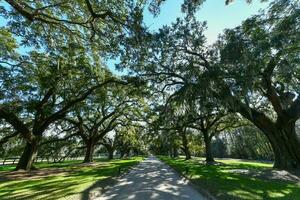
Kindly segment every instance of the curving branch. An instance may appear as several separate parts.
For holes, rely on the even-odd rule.
[[[35,136],[33,135],[29,129],[21,120],[20,118],[13,113],[8,110],[8,108],[6,108],[2,105],[0,105],[0,119],[4,119],[6,121],[18,132],[24,137],[26,141],[30,143],[34,140]]]
[[[272,76],[275,68],[280,59],[280,53],[278,53],[275,57],[271,58],[271,59],[262,74],[265,85],[266,90],[265,94],[268,99],[271,103],[276,113],[280,115],[281,114],[283,110],[280,98],[277,93],[272,83]]]
[[[17,131],[13,133],[4,137],[0,140],[0,145],[2,145],[7,142],[10,141],[8,140],[19,135],[19,131],[18,133]]]

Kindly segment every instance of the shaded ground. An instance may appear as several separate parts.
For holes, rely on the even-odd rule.
[[[126,176],[119,180],[117,184],[110,188],[102,195],[98,198],[94,199],[105,200],[148,200],[152,199],[159,200],[202,200],[205,198],[200,194],[187,183],[184,179],[180,177],[171,169],[165,164],[160,161],[154,157],[150,157],[141,163],[131,171]]]
[[[70,172],[70,170],[64,169],[42,169],[38,170],[33,170],[29,172],[21,170],[17,171],[7,172],[1,172],[0,175],[0,181],[5,181],[24,180],[28,180],[45,178],[49,176],[60,176],[67,175],[68,172]]]
[[[203,164],[203,160],[198,158],[187,161],[181,158],[175,159],[163,156],[159,157],[178,171],[183,174],[191,180],[193,184],[200,188],[204,189],[214,196],[219,200],[234,200],[238,199],[257,200],[267,200],[271,199],[286,200],[295,200],[300,199],[300,187],[297,175],[288,172],[273,170],[272,168],[272,164],[252,161],[243,161],[231,159],[221,160],[217,160],[218,164],[216,165],[207,165]],[[188,168],[188,172],[186,175],[186,168]]]
[[[273,163],[269,161],[254,161],[242,159],[230,159],[227,158],[223,159],[217,159],[213,164],[213,165],[226,167],[226,165],[239,166],[241,167],[239,169],[239,167],[232,169],[228,169],[227,172],[232,173],[248,176],[255,178],[263,179],[267,180],[288,181],[295,183],[300,184],[300,171],[295,171],[277,170],[272,168]],[[203,164],[206,164],[204,158],[194,158],[195,161],[196,159],[199,163]]]
[[[247,169],[235,169],[231,170],[228,170],[228,172],[239,174],[261,179],[270,180],[284,181],[288,181],[299,184],[300,186],[300,179],[299,172],[290,172],[283,170],[279,170],[267,169],[263,170]]]
[[[142,160],[142,157],[133,158],[124,160],[116,160],[106,161],[102,160],[92,164],[79,164],[80,161],[70,161],[62,163],[51,164],[43,163],[37,165],[40,169],[29,172],[21,171],[16,172],[7,170],[13,168],[13,167],[2,169],[0,171],[0,200],[6,200],[16,199],[20,200],[24,199],[28,200],[43,199],[52,200],[65,199],[80,200],[91,199],[91,197],[99,196],[105,187],[115,183],[115,179],[113,177],[119,176],[119,168],[123,172],[128,170],[131,167],[135,165]]]

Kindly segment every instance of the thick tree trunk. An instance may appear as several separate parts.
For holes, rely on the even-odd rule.
[[[276,122],[274,122],[270,119],[264,114],[252,108],[246,106],[242,104],[239,104],[239,112],[246,118],[250,121],[264,133],[268,139],[271,145],[274,152],[274,168],[283,169],[300,169],[300,143],[295,130],[295,120],[291,119],[287,114],[283,112],[278,114],[278,118]]]
[[[124,157],[127,158],[125,157],[130,157],[131,148],[128,148],[125,153]]]
[[[113,149],[109,151],[108,152],[108,159],[113,159],[114,155],[113,152],[114,154],[114,150]]]
[[[265,133],[269,139],[273,150],[274,152],[274,168],[283,169],[300,169],[300,143],[297,137],[295,130],[295,126],[290,124],[291,125],[285,126],[287,127],[282,127],[282,125],[272,128],[272,132]]]
[[[120,158],[124,158],[125,154],[125,151],[124,150],[120,150]]]
[[[206,162],[210,163],[215,161],[214,160],[212,153],[211,144],[211,136],[210,138],[208,132],[203,132],[205,145],[205,150]]]
[[[184,151],[186,159],[187,160],[191,159],[191,154],[188,146],[188,142],[186,136],[186,134],[184,133],[181,134],[182,138],[182,148],[183,146],[182,150]]]
[[[129,149],[126,147],[124,147],[124,148],[120,150],[120,158],[124,158],[128,156],[130,151],[130,147]]]
[[[106,146],[106,147],[108,154],[108,159],[110,159],[110,160],[114,158],[114,148],[111,146]]]
[[[35,140],[31,142],[32,143],[27,142],[23,152],[16,167],[16,170],[21,170],[19,169],[25,170],[29,170],[33,168],[33,164],[36,158],[37,154],[37,152],[38,144],[36,140]]]
[[[86,163],[94,162],[93,161],[93,156],[94,152],[95,144],[93,140],[94,139],[91,139],[87,141],[86,144],[86,152],[85,157],[83,162]]]
[[[172,147],[171,152],[171,157],[175,158],[178,157],[178,151],[176,147]]]
[[[185,159],[186,160],[192,159],[191,158],[191,154],[187,146],[185,149],[184,147]]]
[[[120,158],[123,158],[124,156],[124,152],[121,151],[120,154]]]
[[[114,146],[108,144],[104,144],[102,145],[106,148],[108,155],[108,159],[113,159],[114,155],[115,148],[114,147]]]

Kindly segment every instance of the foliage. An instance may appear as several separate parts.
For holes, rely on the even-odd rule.
[[[295,132],[295,121],[300,118],[298,87],[299,50],[298,46],[299,40],[299,3],[295,1],[277,1],[270,4],[269,10],[254,16],[243,22],[241,26],[226,31],[214,45],[208,46],[204,34],[206,23],[197,21],[193,15],[180,19],[168,26],[164,26],[156,33],[150,34],[145,33],[145,38],[142,44],[143,48],[137,48],[129,42],[122,56],[120,67],[129,67],[142,76],[146,76],[155,89],[153,93],[160,94],[158,101],[168,103],[177,97],[185,100],[184,107],[194,100],[204,98],[206,103],[216,103],[222,105],[227,112],[234,112],[238,113],[258,127],[267,137],[275,154],[275,167],[282,168],[300,168],[300,157],[299,140]]]

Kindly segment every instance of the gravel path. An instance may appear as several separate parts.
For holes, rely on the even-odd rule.
[[[184,179],[180,177],[168,166],[154,157],[150,157],[142,162],[124,177],[118,181],[116,185],[110,188],[103,194],[97,199],[102,200],[148,200],[152,199],[159,200],[204,200],[205,198],[199,193],[184,181]]]

